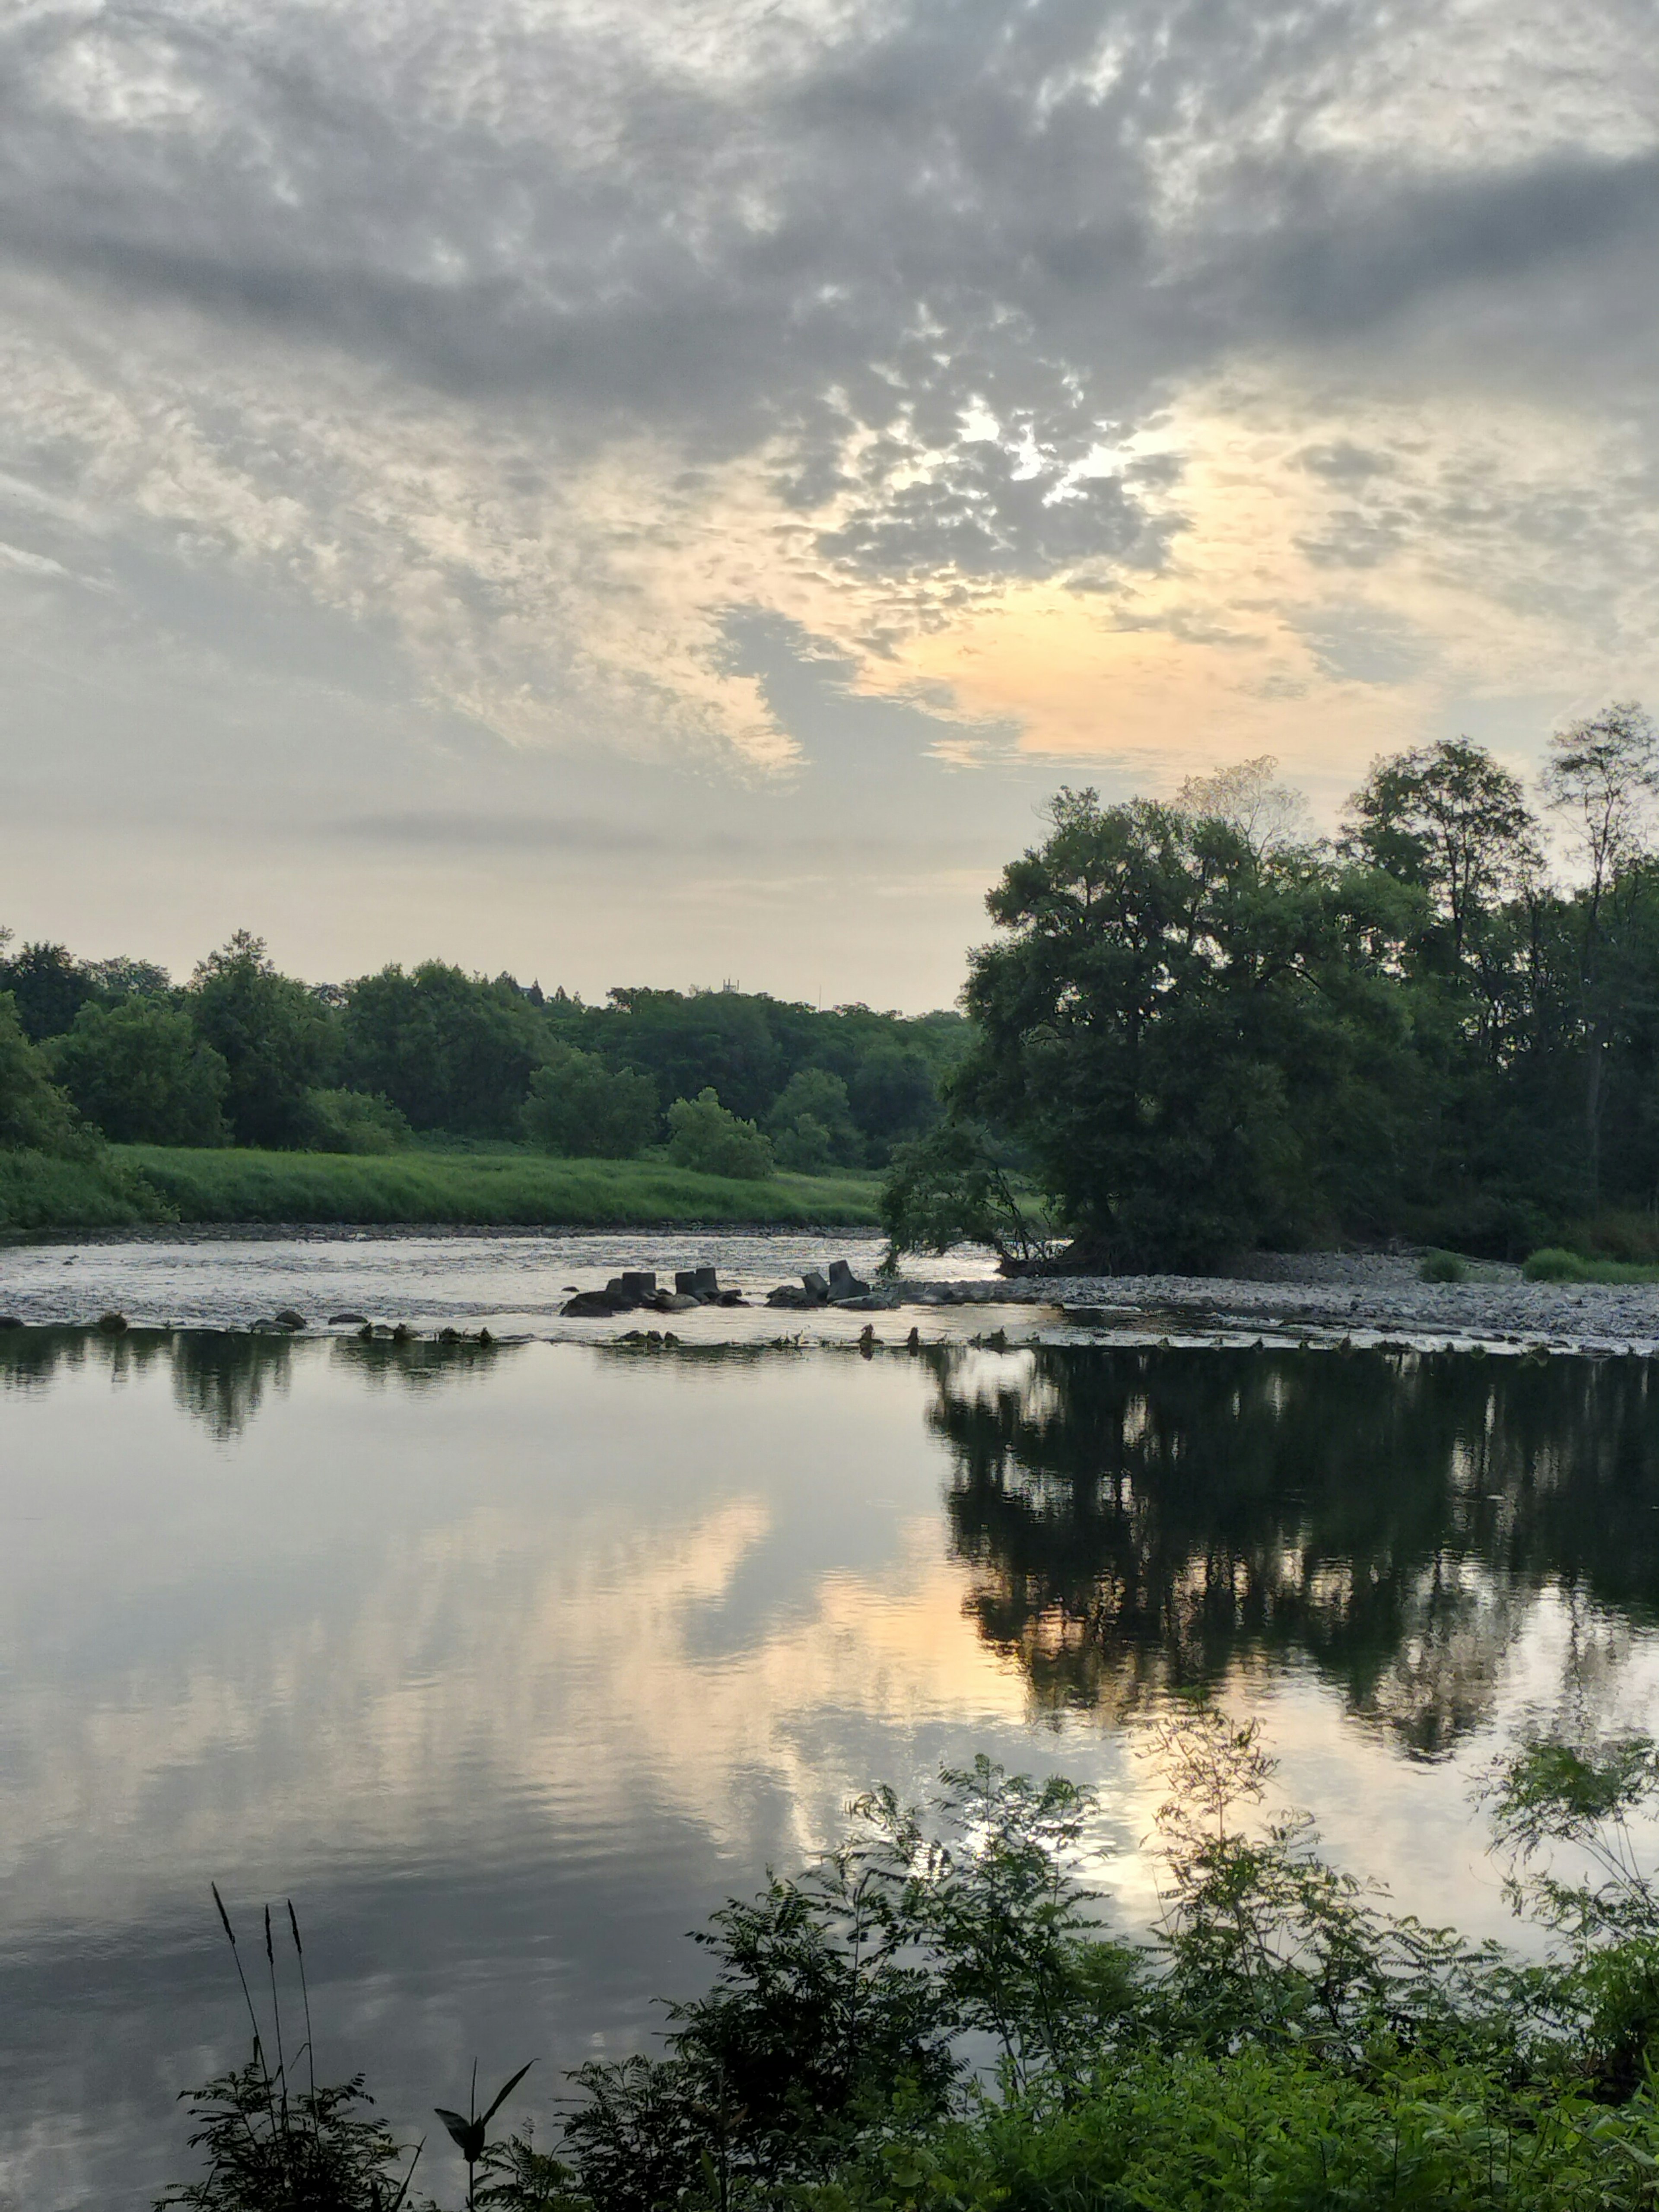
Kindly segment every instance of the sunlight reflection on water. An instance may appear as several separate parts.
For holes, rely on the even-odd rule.
[[[1139,1725],[1177,1686],[1209,1686],[1265,1717],[1291,1797],[1314,1807],[1337,1854],[1433,1919],[1507,1932],[1469,1785],[1525,1707],[1571,1699],[1599,1713],[1640,1717],[1659,1675],[1659,1454],[1643,1362],[1521,1364],[1173,1351],[655,1355],[535,1343],[495,1348],[28,1330],[0,1338],[4,1936],[3,2183],[24,2204],[138,2203],[185,2167],[173,2094],[234,2051],[238,2019],[206,1901],[210,1875],[243,1910],[292,1893],[307,1923],[324,2058],[337,2073],[361,2063],[398,2124],[416,2125],[477,2051],[486,2070],[637,2047],[658,2019],[650,2000],[702,1978],[685,1934],[720,1897],[826,1841],[848,1796],[878,1775],[905,1784],[971,1751],[1099,1783],[1103,1885],[1137,1918],[1152,1909],[1145,1838],[1160,1790],[1133,1749]]]

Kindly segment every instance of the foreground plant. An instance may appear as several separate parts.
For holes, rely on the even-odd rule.
[[[276,2061],[274,2069],[230,1917],[216,1884],[213,1898],[234,1960],[253,2038],[249,2062],[185,2094],[191,2114],[191,2147],[206,2154],[208,2171],[203,2180],[167,2192],[157,2207],[186,2207],[192,2212],[400,2212],[407,2201],[421,2146],[405,2157],[384,2121],[374,2116],[362,2072],[338,2084],[319,2086],[315,2079],[309,2001],[298,1921],[291,1900],[287,1906],[306,2032],[292,2063],[305,2069],[305,2087],[292,2087],[283,2040],[271,1917],[267,1906],[263,1921]]]
[[[1643,1737],[1587,1747],[1550,1739],[1525,1745],[1493,1781],[1497,1847],[1510,1863],[1512,1899],[1555,1935],[1553,1955],[1530,1968],[1390,1910],[1385,1895],[1325,1863],[1307,1816],[1277,1808],[1260,1729],[1200,1705],[1176,1709],[1150,1740],[1170,1786],[1157,1834],[1164,1910],[1150,1944],[1116,1941],[1085,1881],[1094,1799],[1066,1780],[1011,1777],[988,1760],[947,1771],[921,1806],[880,1788],[857,1802],[852,1832],[804,1874],[725,1905],[701,1936],[715,1967],[706,1994],[671,2008],[666,2055],[582,2067],[556,2151],[538,2148],[530,2130],[491,2144],[488,2128],[525,2069],[483,2111],[440,2112],[468,2164],[467,2205],[502,2212],[1269,2212],[1413,2206],[1423,2212],[1642,2212],[1659,2205],[1659,1897],[1638,1847],[1641,1815],[1659,1804],[1659,1747]],[[268,1927],[277,2067],[268,2072],[257,2018],[253,2062],[196,2094],[197,2144],[210,2153],[209,2180],[162,2201],[219,2212],[402,2207],[410,2190],[388,2130],[362,2112],[362,2081],[289,2097]]]

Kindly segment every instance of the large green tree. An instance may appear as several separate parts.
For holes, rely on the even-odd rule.
[[[532,1071],[546,1057],[546,1033],[540,1012],[510,977],[488,979],[430,960],[407,972],[396,964],[349,985],[343,1018],[348,1069],[355,1084],[392,1102],[415,1128],[477,1135],[515,1135]]]
[[[330,1014],[305,985],[280,973],[268,957],[264,941],[240,930],[197,967],[185,1000],[199,1036],[221,1056],[228,1072],[224,1110],[235,1141],[240,1145],[279,1148],[304,1147],[311,1135],[310,1090],[327,1081],[337,1048]]]
[[[200,1037],[188,1012],[152,1000],[135,997],[108,1007],[92,1001],[82,1006],[70,1031],[46,1048],[52,1070],[80,1111],[112,1141],[184,1146],[213,1146],[223,1143],[228,1133],[221,1106],[230,1085],[225,1058]]]
[[[1234,824],[1145,801],[1103,808],[1088,791],[1060,794],[1047,842],[1010,866],[987,902],[1003,936],[973,954],[965,1000],[978,1036],[953,1085],[953,1104],[1021,1142],[1064,1220],[1105,1265],[1193,1267],[1264,1236],[1296,1238],[1355,1212],[1385,1215],[1397,1200],[1413,1103],[1407,1007],[1382,949],[1399,934],[1401,891],[1383,876],[1340,866],[1310,848],[1259,851]]]

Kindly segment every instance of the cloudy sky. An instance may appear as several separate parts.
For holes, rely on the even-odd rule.
[[[1658,687],[1659,43],[1645,0],[13,0],[0,12],[0,921],[94,955],[126,949],[178,967],[244,922],[297,971],[333,978],[433,952],[598,993],[612,982],[713,983],[916,1007],[950,1000],[996,866],[1037,835],[1042,799],[1063,781],[1121,794],[1270,750],[1327,818],[1375,752],[1462,729],[1526,768],[1559,716]]]

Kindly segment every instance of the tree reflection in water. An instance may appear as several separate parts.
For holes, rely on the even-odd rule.
[[[292,1376],[297,1340],[277,1333],[200,1329],[135,1329],[114,1337],[74,1328],[33,1328],[0,1332],[0,1389],[45,1387],[59,1376],[95,1365],[118,1382],[164,1366],[170,1371],[173,1398],[180,1409],[202,1423],[216,1442],[229,1442],[244,1432],[270,1391],[286,1392]],[[476,1340],[360,1339],[331,1339],[325,1346],[300,1340],[301,1353],[313,1348],[373,1386],[421,1389],[486,1370],[514,1347]]]
[[[1599,1643],[1659,1613],[1659,1393],[1648,1360],[1264,1350],[1078,1348],[985,1355],[936,1352],[930,1421],[955,1461],[948,1506],[956,1549],[974,1574],[969,1609],[987,1642],[1018,1662],[1040,1705],[1124,1711],[1149,1691],[1212,1685],[1239,1661],[1305,1657],[1420,1757],[1441,1755],[1490,1711],[1502,1662],[1540,1589],[1559,1588],[1574,1614],[1576,1662],[1593,1668]]]

